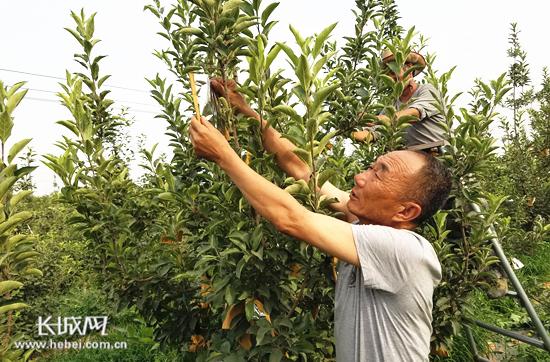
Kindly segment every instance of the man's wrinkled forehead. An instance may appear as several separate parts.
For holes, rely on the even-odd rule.
[[[392,172],[407,173],[411,174],[414,173],[422,167],[423,161],[419,155],[414,152],[410,151],[394,151],[378,157],[375,163],[380,168],[385,171]]]

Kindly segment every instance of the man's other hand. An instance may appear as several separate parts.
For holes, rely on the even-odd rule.
[[[236,89],[237,85],[234,80],[226,80],[225,85],[227,89],[227,100],[236,111],[246,116],[257,118],[256,113],[247,103],[244,98]],[[226,97],[224,83],[222,79],[218,78],[212,78],[210,81],[211,88],[218,97]]]
[[[224,136],[209,122],[202,116],[200,121],[193,117],[192,116],[189,129],[191,141],[197,155],[198,156],[206,158],[215,162],[219,163],[223,156],[229,154],[233,151]]]
[[[374,138],[372,132],[369,132],[371,131],[365,129],[365,130],[360,131],[352,132],[352,138],[356,141],[368,143],[370,143],[373,139]]]

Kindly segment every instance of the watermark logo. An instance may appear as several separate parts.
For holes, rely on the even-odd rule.
[[[60,317],[55,317],[49,316],[45,317],[39,316],[36,324],[39,336],[50,336],[45,340],[31,340],[15,341],[15,348],[26,350],[73,349],[127,349],[129,344],[125,341],[113,341],[90,340],[87,338],[69,338],[62,341],[51,337],[62,336],[84,336],[92,332],[98,332],[102,336],[107,336],[106,332],[108,320],[108,316]]]
[[[57,317],[57,319],[53,319],[52,316],[45,317],[39,316],[37,323],[39,336],[58,336],[67,335],[71,336],[76,335],[84,336],[90,332],[97,331],[103,336],[107,335],[106,330],[107,326],[108,316],[62,317]]]

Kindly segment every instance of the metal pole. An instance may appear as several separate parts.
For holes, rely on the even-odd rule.
[[[490,362],[489,360],[484,358],[479,355],[474,337],[473,336],[470,326],[466,324],[464,324],[465,332],[466,330],[467,339],[473,353],[474,361],[485,362]]]
[[[535,327],[537,334],[540,336],[544,343],[544,349],[550,352],[550,337],[531,303],[520,282],[514,272],[506,257],[498,239],[494,228],[491,224],[489,227],[489,231],[491,235],[491,242],[495,253],[501,262],[501,265],[511,282],[516,292],[518,297],[527,311]],[[471,206],[482,218],[480,207],[476,204],[472,202]]]
[[[528,336],[523,335],[519,333],[511,331],[492,325],[476,320],[468,320],[469,322],[477,325],[482,328],[517,340],[531,345],[543,349],[545,349],[544,345],[542,341]]]

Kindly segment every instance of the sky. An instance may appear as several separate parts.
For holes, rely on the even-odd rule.
[[[78,71],[80,67],[73,60],[73,54],[80,51],[78,44],[63,28],[74,26],[69,12],[84,9],[87,14],[96,12],[95,36],[102,40],[96,47],[95,55],[109,55],[101,63],[101,73],[113,75],[107,83],[112,91],[111,96],[117,103],[129,107],[129,113],[135,120],[130,132],[134,149],[140,135],[145,134],[148,148],[158,142],[160,152],[169,152],[164,121],[154,118],[160,109],[148,94],[150,87],[144,78],[152,78],[158,73],[167,76],[166,68],[152,53],[166,44],[155,32],[162,31],[154,16],[142,9],[149,1],[133,0],[50,0],[22,0],[14,1],[0,0],[0,80],[9,85],[24,80],[29,91],[14,114],[15,124],[9,145],[23,138],[33,138],[31,145],[37,154],[38,169],[33,173],[38,195],[54,191],[54,174],[40,162],[42,154],[61,153],[54,145],[64,133],[64,128],[54,122],[69,118],[68,113],[60,104],[55,94],[60,90],[58,77],[64,77],[65,70]],[[545,26],[550,9],[550,2],[537,0],[512,1],[508,0],[460,1],[438,0],[397,0],[402,27],[413,27],[429,39],[427,51],[438,55],[434,67],[442,72],[457,66],[450,84],[450,92],[467,92],[472,86],[475,79],[489,80],[497,77],[507,69],[509,61],[506,56],[510,23],[517,22],[520,30],[520,40],[528,55],[532,78],[536,85],[540,80],[543,66],[550,66]],[[332,35],[336,40],[353,33],[354,18],[351,11],[356,3],[350,0],[280,0],[280,5],[271,17],[280,21],[270,34],[272,41],[293,41],[287,24],[292,24],[304,35],[312,35],[332,23],[339,22]],[[140,169],[134,164],[132,175],[136,178]],[[160,1],[168,8],[172,1]],[[467,95],[458,100],[465,105]]]

